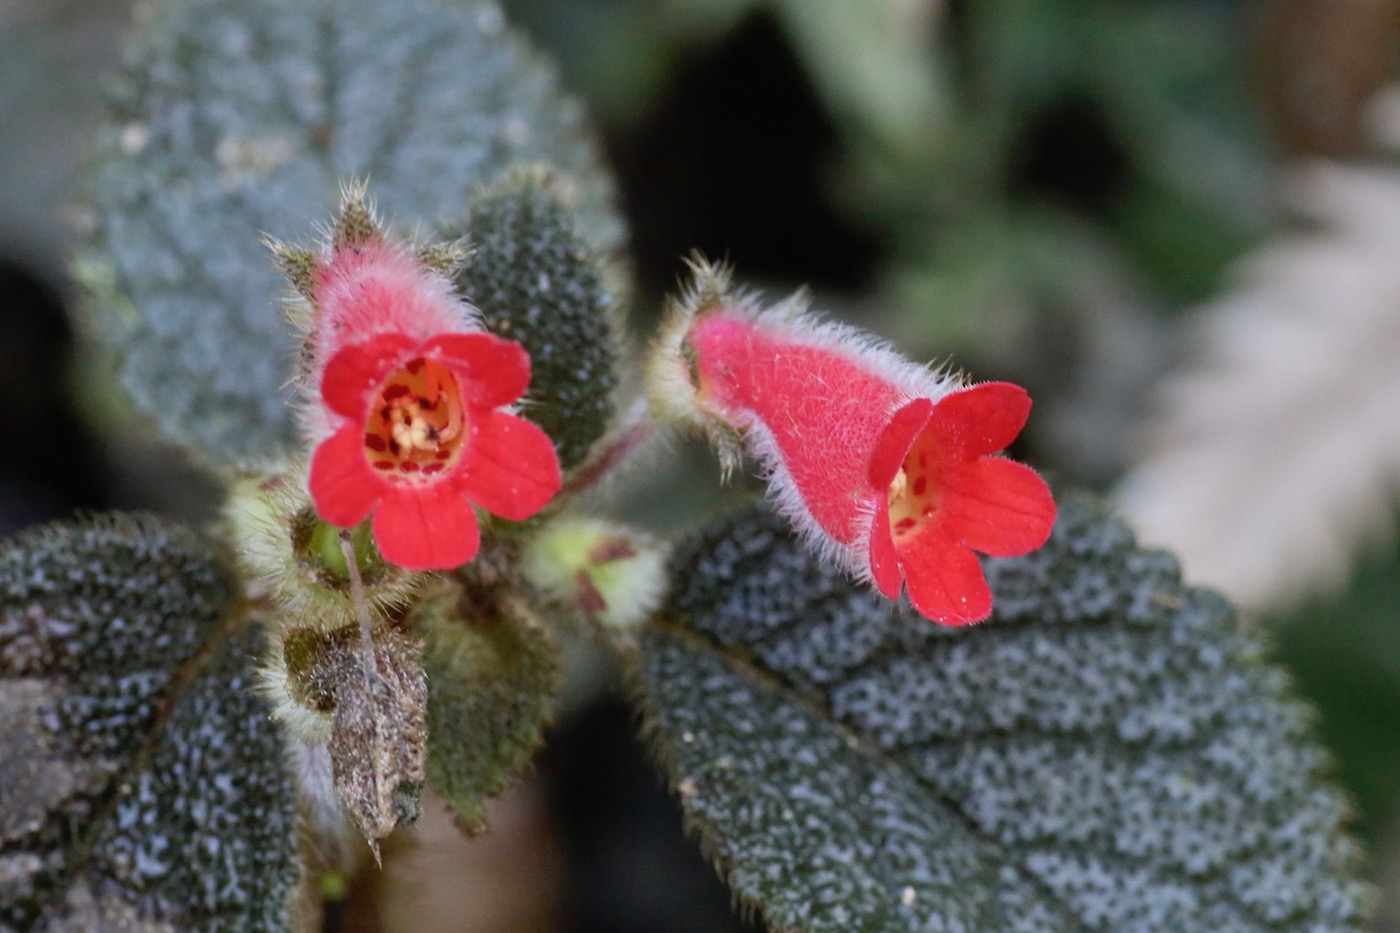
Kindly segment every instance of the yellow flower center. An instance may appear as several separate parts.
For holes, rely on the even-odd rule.
[[[467,435],[467,422],[456,377],[448,367],[435,360],[418,357],[385,380],[379,391],[365,431],[364,446],[366,457],[377,472],[413,481],[425,479],[453,467],[461,457]]]
[[[928,466],[928,452],[920,450],[917,441],[889,487],[888,494],[890,526],[892,535],[897,539],[914,533],[923,522],[934,514],[937,508],[936,495],[936,485],[932,480]]]

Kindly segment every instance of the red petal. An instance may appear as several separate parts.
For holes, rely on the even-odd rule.
[[[1043,545],[1048,538],[1056,516],[1056,507],[1048,486],[1033,470],[1019,463],[997,457],[983,457],[944,477],[946,490],[942,497],[939,518],[942,533],[976,551],[995,556],[1013,556],[1027,553]]]
[[[898,599],[903,583],[899,557],[895,547],[890,527],[888,496],[878,496],[871,532],[869,553],[872,575],[879,591],[889,599]]]
[[[434,570],[455,568],[470,561],[479,549],[480,536],[477,518],[471,506],[450,484],[440,483],[421,487],[401,489],[388,496],[376,512],[373,524],[374,535],[381,553],[386,561],[411,570]]]
[[[481,409],[470,412],[473,433],[456,484],[471,501],[494,514],[513,521],[520,521],[533,515],[546,505],[561,488],[560,467],[551,441],[544,431],[525,419],[499,411]]]
[[[1026,423],[1031,407],[1030,397],[1023,388],[1006,382],[988,382],[957,391],[939,400],[929,424],[938,432],[939,439],[952,455],[961,458],[990,454],[1002,450],[1014,440]]]
[[[992,596],[979,561],[972,552],[936,532],[921,534],[909,541],[899,550],[911,603],[919,613],[937,623],[952,626],[959,626],[983,620],[991,614]]]
[[[367,396],[404,360],[404,354],[415,346],[415,341],[401,334],[392,333],[381,335],[361,343],[343,347],[329,361],[321,378],[321,396],[332,411],[363,422],[368,404]],[[363,431],[365,425],[359,424],[359,431]]]
[[[872,487],[884,494],[896,476],[913,444],[925,427],[935,409],[934,403],[929,398],[917,398],[895,412],[881,432],[872,455],[869,470],[869,476]]]
[[[384,493],[384,483],[373,474],[364,455],[362,425],[354,423],[347,425],[317,448],[311,462],[308,487],[318,512],[325,521],[341,527],[353,527],[367,516]]]
[[[470,403],[488,408],[496,408],[514,401],[526,391],[531,375],[529,355],[520,344],[484,333],[456,333],[436,337],[424,344],[424,352],[437,354],[464,380],[463,391]]]

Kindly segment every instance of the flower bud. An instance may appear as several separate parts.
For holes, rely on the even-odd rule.
[[[526,579],[558,602],[608,629],[625,632],[636,627],[658,606],[666,588],[666,547],[649,535],[615,522],[589,517],[569,517],[558,519],[539,531],[525,548],[521,568]]]

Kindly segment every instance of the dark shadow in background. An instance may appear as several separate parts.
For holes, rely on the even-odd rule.
[[[25,526],[58,518],[79,509],[97,510],[109,506],[108,470],[95,439],[77,415],[70,390],[69,367],[74,347],[70,319],[56,291],[47,286],[37,275],[15,261],[0,256],[0,400],[0,534],[9,535]]]
[[[708,259],[732,261],[749,281],[804,282],[820,290],[855,291],[871,284],[882,245],[876,233],[837,213],[824,174],[835,157],[836,132],[780,28],[768,15],[750,15],[722,41],[679,63],[649,116],[630,134],[604,128],[608,154],[618,175],[641,292],[649,305],[674,289],[682,258],[699,249]]]

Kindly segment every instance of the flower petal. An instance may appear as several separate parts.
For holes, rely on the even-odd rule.
[[[447,482],[413,488],[399,489],[387,497],[375,514],[373,529],[379,550],[386,561],[409,570],[443,570],[457,567],[470,561],[478,552],[480,539],[479,524],[471,505]]]
[[[999,457],[983,457],[944,477],[945,491],[941,500],[940,520],[944,534],[970,548],[994,556],[1013,556],[1027,553],[1043,545],[1048,539],[1057,511],[1050,491],[1043,479],[1027,466]]]
[[[345,426],[318,447],[312,458],[308,486],[317,511],[326,522],[341,527],[353,527],[366,517],[385,492],[384,483],[374,475],[364,455],[363,426],[356,422]]]
[[[988,617],[992,607],[992,595],[979,560],[970,550],[957,544],[934,530],[906,541],[899,550],[911,602],[918,613],[942,625],[958,626],[980,621]]]
[[[321,395],[330,409],[339,414],[363,422],[369,402],[367,398],[404,358],[404,354],[415,346],[415,341],[400,333],[382,334],[364,342],[344,347],[337,351],[327,364],[321,379]],[[363,423],[357,429],[363,432]]]
[[[525,419],[499,411],[479,409],[469,413],[473,432],[456,484],[471,501],[494,514],[513,521],[520,521],[536,513],[548,503],[561,488],[561,472],[553,445],[544,431]]]
[[[436,337],[423,344],[424,353],[435,353],[462,378],[464,394],[470,403],[488,408],[496,408],[514,401],[525,392],[531,377],[531,366],[528,354],[520,344],[485,333],[454,333]]]
[[[899,471],[910,449],[927,424],[935,409],[934,403],[929,398],[917,398],[897,410],[882,430],[871,458],[869,473],[870,483],[883,496]]]
[[[898,599],[903,585],[899,556],[896,550],[890,527],[888,496],[882,495],[877,500],[871,531],[869,556],[871,574],[879,591],[889,599]]]
[[[937,402],[929,424],[952,456],[969,457],[994,453],[1003,449],[1014,440],[1026,423],[1031,407],[1031,400],[1026,390],[1019,386],[1003,382],[987,382],[956,391]]]

